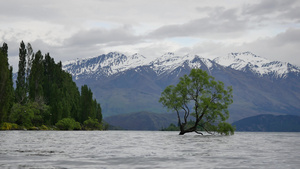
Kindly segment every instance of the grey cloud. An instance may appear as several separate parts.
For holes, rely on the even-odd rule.
[[[281,18],[282,17],[283,18],[287,18],[292,19],[299,23],[300,21],[300,6],[296,6],[298,7],[294,7],[287,11],[285,12],[287,13],[282,14]]]
[[[0,10],[0,15],[5,16],[7,16],[1,19],[5,19],[8,23],[15,20],[20,21],[27,21],[28,19],[32,19],[42,21],[48,20],[46,22],[51,21],[55,22],[64,16],[62,15],[64,14],[51,3],[53,2],[43,1],[30,0],[24,1],[23,1],[12,0],[1,3]]]
[[[297,1],[295,0],[261,0],[261,2],[260,3],[249,6],[246,7],[244,12],[248,14],[252,14],[261,15],[268,14],[280,11],[285,11],[290,9],[291,5],[292,5]]]
[[[247,21],[240,19],[237,15],[237,10],[235,9],[213,8],[215,9],[210,13],[208,17],[206,17],[190,21],[186,23],[182,24],[176,24],[163,26],[154,31],[149,34],[149,37],[159,38],[176,37],[181,37],[185,36],[190,37],[196,36],[223,37],[232,37],[232,32],[237,36],[244,31],[247,27]],[[199,7],[198,10],[202,10]]]
[[[287,56],[297,58],[299,45],[299,29],[291,29],[299,27],[300,17],[300,1],[294,0],[282,0],[236,1],[227,2],[221,0],[217,1],[175,1],[171,0],[162,2],[158,0],[145,2],[137,0],[121,1],[93,1],[70,0],[66,1],[56,0],[51,1],[29,0],[10,0],[0,4],[0,15],[2,26],[0,33],[1,40],[8,43],[10,56],[17,56],[20,40],[30,42],[35,50],[40,49],[43,53],[50,52],[51,56],[56,58],[55,60],[66,60],[81,57],[95,56],[106,50],[127,48],[131,50],[146,51],[154,54],[167,52],[166,50],[181,50],[183,53],[191,51],[200,55],[204,53],[224,55],[229,52],[250,51],[262,56]],[[173,37],[180,37],[197,39],[201,43],[192,47],[185,43],[183,48],[179,49],[181,44],[175,44]],[[116,25],[132,24],[134,29],[128,27],[116,27]],[[288,30],[276,36],[274,32]],[[264,32],[273,37],[263,38]],[[150,44],[143,49],[144,44]],[[250,4],[248,6],[242,5],[246,3]],[[103,26],[101,23],[108,24]],[[157,28],[158,24],[162,27]],[[250,43],[254,39],[258,39]]]
[[[130,44],[139,42],[141,39],[141,37],[134,35],[131,30],[129,30],[125,27],[121,28],[120,28],[108,30],[104,29],[100,29],[82,30],[78,32],[71,37],[65,40],[65,45],[83,45],[81,46],[98,45],[105,44],[109,46],[112,46],[124,44]]]
[[[253,17],[257,17],[260,21],[275,19],[275,20],[282,19],[295,20],[295,19],[299,21],[299,17],[300,15],[299,11],[300,5],[299,1],[295,0],[261,0],[259,3],[251,5],[245,6],[242,13],[243,15],[247,15],[253,18]],[[265,18],[266,19],[261,19],[261,18]]]
[[[277,43],[281,45],[288,44],[296,44],[300,46],[300,40],[299,42],[300,36],[300,29],[289,29],[285,32],[277,35],[274,39],[276,39]]]
[[[205,57],[209,57],[211,59],[218,56],[223,56],[229,53],[234,52],[241,52],[250,51],[255,54],[268,59],[272,61],[273,60],[288,62],[296,65],[300,66],[300,53],[298,49],[300,45],[300,29],[289,29],[273,37],[261,38],[248,43],[237,44],[235,43],[221,43],[210,41],[202,42],[188,48],[186,47],[179,49],[175,52],[184,53],[189,53],[189,52],[198,54]]]
[[[300,66],[300,53],[298,49],[300,45],[300,29],[288,29],[288,30],[284,32],[277,35],[278,36],[262,39],[260,39],[251,43],[249,43],[245,44],[241,47],[250,49],[254,52],[256,52],[262,56],[264,56],[273,59],[271,60],[276,60],[287,61],[293,64]]]
[[[300,45],[300,40],[299,42],[300,36],[300,29],[288,29],[288,30],[273,37],[261,38],[257,40],[250,43],[245,43],[241,46],[244,48],[248,48],[254,50],[260,51],[265,54],[268,55],[273,54],[271,55],[278,56],[282,56],[287,55],[295,57],[297,56],[300,60],[300,53],[298,49]]]
[[[273,37],[270,37],[261,39],[261,38],[254,41],[250,43],[245,43],[239,46],[233,47],[231,48],[234,49],[245,51],[250,51],[254,53],[263,57],[265,57],[271,60],[276,60],[288,62],[300,66],[300,53],[298,49],[300,45],[300,29],[288,29],[288,30]]]

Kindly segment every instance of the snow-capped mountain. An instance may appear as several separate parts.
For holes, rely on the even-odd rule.
[[[84,59],[79,59],[62,63],[64,66],[63,68],[70,73],[77,79],[81,77],[92,76],[96,75],[99,76],[109,76],[132,69],[144,66],[149,66],[158,75],[170,72],[179,67],[186,66],[193,68],[200,68],[203,64],[209,71],[215,63],[225,67],[240,71],[250,71],[260,77],[266,76],[272,76],[276,78],[286,78],[289,73],[300,74],[300,67],[288,63],[276,61],[270,61],[264,58],[255,55],[249,52],[239,53],[231,53],[226,56],[216,58],[212,60],[194,55],[188,55],[180,56],[173,53],[167,53],[158,58],[148,57],[138,54],[127,56],[123,54],[115,52],[101,55],[97,57]]]
[[[77,80],[81,76],[89,76],[97,74],[98,75],[109,76],[132,69],[144,66],[148,66],[155,71],[157,75],[165,73],[170,72],[186,63],[189,67],[194,68],[200,68],[201,66],[200,62],[195,61],[195,59],[200,59],[203,63],[209,67],[213,64],[211,62],[209,59],[201,58],[198,56],[186,55],[182,56],[174,55],[174,53],[167,53],[158,58],[148,57],[139,54],[135,54],[130,56],[127,56],[123,54],[115,52],[112,52],[105,55],[101,55],[97,57],[85,59],[80,59],[69,61],[63,63],[63,69],[67,71],[73,75]]]
[[[177,84],[181,76],[188,74],[192,68],[200,68],[207,71],[218,80],[223,81],[226,86],[233,86],[234,103],[230,106],[230,117],[232,121],[251,116],[270,113],[273,114],[289,114],[300,115],[300,67],[291,64],[277,61],[270,61],[266,59],[248,52],[242,53],[231,53],[225,56],[213,59],[209,59],[194,55],[186,55],[180,56],[173,53],[167,53],[159,57],[151,57],[138,54],[130,55],[126,55],[115,52],[104,54],[97,57],[83,59],[79,59],[63,63],[63,69],[72,74],[74,79],[78,86],[86,84],[91,88],[97,101],[101,103],[104,116],[143,111],[157,112],[161,113],[166,111],[158,101],[162,92],[166,86]]]
[[[214,58],[214,62],[226,67],[229,67],[236,70],[245,71],[249,70],[255,74],[259,76],[263,76],[268,75],[274,76],[277,78],[283,78],[287,77],[289,73],[296,73],[298,76],[300,72],[300,67],[295,66],[288,63],[276,61],[270,61],[264,58],[258,56],[250,52],[246,52],[242,53],[231,53],[224,57],[219,57],[215,59]]]
[[[149,64],[149,61],[144,56],[137,54],[135,54],[131,56],[127,56],[123,54],[115,52],[111,52],[106,55],[101,55],[97,57],[90,58],[84,59],[79,59],[71,61],[64,62],[63,65],[64,65],[63,69],[67,71],[73,75],[76,79],[81,75],[88,75],[86,76],[93,74],[109,76],[129,69],[135,68],[141,65],[145,65]]]
[[[191,68],[200,68],[202,64],[209,68],[213,65],[212,64],[211,60],[203,58],[198,57],[200,56],[194,55],[188,55],[180,56],[176,55],[173,53],[167,53],[156,59],[150,63],[151,66],[158,76],[159,75],[166,73],[171,72],[177,68],[179,67],[186,66],[190,67]]]

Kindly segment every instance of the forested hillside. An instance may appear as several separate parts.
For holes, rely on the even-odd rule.
[[[46,126],[56,126],[61,129],[99,129],[101,128],[100,124],[102,120],[101,106],[94,98],[91,90],[87,85],[83,85],[80,93],[70,74],[63,70],[61,62],[56,63],[47,52],[44,56],[40,50],[34,53],[30,44],[25,45],[23,41],[20,43],[19,54],[19,58],[18,73],[15,90],[13,87],[12,68],[8,62],[8,57],[7,53],[8,47],[5,42],[0,49],[0,67],[1,71],[0,78],[0,119],[1,129],[39,128],[49,128]]]

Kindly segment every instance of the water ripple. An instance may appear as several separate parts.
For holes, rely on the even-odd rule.
[[[285,168],[300,168],[300,133],[248,133],[238,132],[233,136],[203,136],[195,134],[188,134],[180,137],[177,132],[147,131],[0,131],[0,168]]]

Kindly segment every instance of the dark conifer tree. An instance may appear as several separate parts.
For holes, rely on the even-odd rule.
[[[5,119],[7,120],[10,115],[12,106],[13,106],[15,98],[15,91],[13,85],[13,70],[12,66],[10,66],[9,71],[9,78],[7,82],[7,88],[6,86],[8,95],[7,97],[8,101],[8,106],[7,117]]]
[[[5,42],[1,48],[0,46],[0,123],[7,121],[14,99],[14,91],[12,77],[12,68],[13,67],[9,66],[8,59],[8,47],[6,43]]]
[[[96,117],[94,118],[98,119],[98,122],[101,123],[102,121],[102,117],[103,119],[102,115],[102,111],[101,107],[99,103],[97,103],[96,98],[94,101],[96,110],[95,114],[96,112]]]
[[[76,84],[72,79],[71,75],[63,70],[61,62],[56,64],[53,58],[51,58],[49,53],[45,54],[45,59],[40,50],[34,54],[30,44],[27,45],[27,50],[22,40],[20,47],[20,56],[17,84],[17,91],[14,91],[12,77],[12,67],[9,67],[7,55],[7,45],[5,44],[0,49],[0,123],[8,120],[27,127],[34,125],[51,124],[53,125],[64,118],[72,118],[82,123],[86,120],[95,119],[97,118],[100,123],[102,119],[101,108],[95,99],[93,101],[93,94],[90,88],[86,85],[82,87],[81,95]],[[14,98],[14,94],[18,95],[17,99]],[[14,105],[14,99],[16,103]]]
[[[62,66],[61,62],[56,64],[53,58],[51,58],[49,53],[47,53],[43,62],[44,66],[43,94],[45,103],[51,107],[50,112],[51,110],[51,123],[54,124],[60,120],[64,118],[72,118],[76,120],[80,119],[78,116],[79,106],[80,94],[77,87],[75,81],[74,83],[70,74],[62,70]]]
[[[44,73],[43,56],[40,50],[35,55],[32,64],[32,66],[29,77],[29,97],[31,100],[42,104],[44,102],[43,95],[43,88],[42,86],[44,78]]]
[[[93,95],[90,88],[89,89],[87,85],[85,85],[81,87],[81,95],[80,99],[81,105],[80,120],[79,122],[83,123],[84,121],[88,119],[88,117],[94,118],[92,117],[91,117],[93,109],[94,104],[93,103]]]
[[[23,41],[22,41],[20,45],[19,52],[19,57],[18,74],[16,84],[15,98],[17,103],[24,104],[26,103],[26,88],[27,90],[26,83],[26,79],[25,75],[26,67],[26,53],[27,53],[25,45]]]
[[[34,53],[32,47],[30,43],[28,43],[26,47],[27,51],[27,58],[26,73],[26,95],[28,95],[29,91],[29,77],[32,65],[32,64],[34,57]]]

